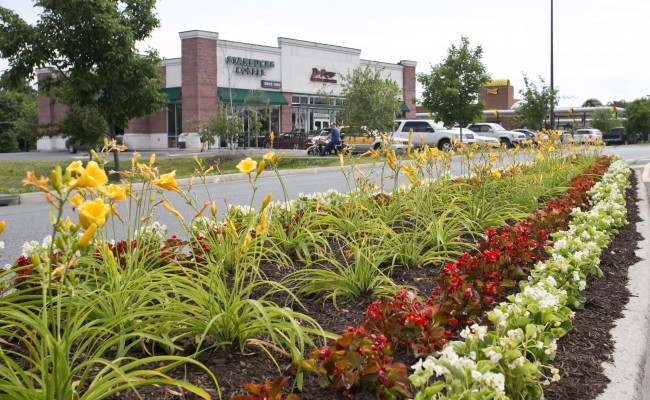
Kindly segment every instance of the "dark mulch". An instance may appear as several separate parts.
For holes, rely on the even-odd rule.
[[[603,392],[610,381],[604,374],[602,362],[613,362],[612,356],[614,344],[610,331],[616,324],[616,320],[623,317],[622,312],[629,299],[630,293],[626,287],[628,279],[628,267],[641,260],[635,255],[638,242],[644,238],[636,231],[636,224],[641,221],[638,210],[638,194],[636,190],[637,177],[633,173],[630,180],[634,187],[627,192],[628,225],[622,228],[609,246],[601,253],[601,268],[605,277],[601,279],[590,278],[587,282],[587,288],[583,295],[588,299],[583,310],[577,312],[570,332],[558,341],[557,355],[553,363],[560,371],[561,380],[552,384],[544,389],[544,399],[593,399]]]
[[[545,399],[567,399],[582,400],[593,399],[607,386],[608,380],[603,374],[601,363],[612,359],[613,343],[609,331],[622,315],[622,310],[628,300],[629,294],[626,288],[628,267],[638,261],[634,253],[640,238],[636,231],[636,224],[639,220],[636,187],[636,177],[632,175],[633,188],[627,194],[628,219],[630,223],[620,231],[610,246],[604,250],[601,259],[601,268],[605,275],[604,279],[590,279],[584,295],[588,299],[584,309],[577,313],[572,330],[558,342],[558,354],[553,364],[560,369],[562,380],[544,389]],[[217,377],[223,398],[228,399],[237,394],[247,394],[240,384],[248,382],[262,383],[279,375],[291,377],[287,387],[293,386],[293,375],[290,361],[273,352],[278,366],[273,363],[265,352],[257,348],[248,348],[242,353],[236,352],[208,351],[197,357]],[[315,318],[326,331],[340,333],[348,326],[353,326],[362,321],[366,307],[373,300],[365,298],[353,303],[341,304],[336,310],[329,301],[301,298],[307,314]],[[416,286],[424,296],[433,288],[432,269],[401,270],[394,278],[398,284]],[[312,376],[305,376],[303,392],[299,394],[301,400],[339,399],[336,395],[320,388],[318,380]],[[191,364],[173,371],[175,377],[187,380],[206,389],[211,389],[210,380],[205,372]],[[141,388],[141,396],[146,399],[197,398],[191,395],[178,396],[179,388]],[[266,271],[272,279],[280,278],[285,273],[267,265]],[[402,354],[396,354],[395,359],[409,366],[417,361]],[[119,399],[137,399],[133,393],[123,393],[112,398]],[[355,395],[355,399],[374,399],[372,395]],[[216,394],[214,388],[211,393]]]

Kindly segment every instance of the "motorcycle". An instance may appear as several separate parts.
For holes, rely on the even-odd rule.
[[[336,155],[340,153],[343,154],[350,149],[349,144],[343,139],[344,135],[341,135],[341,140],[331,149],[325,155]],[[328,141],[319,138],[316,142],[307,148],[307,154],[314,156],[319,156],[323,148],[327,145]]]

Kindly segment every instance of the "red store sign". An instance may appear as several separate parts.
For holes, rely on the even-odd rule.
[[[336,74],[335,72],[329,72],[324,69],[312,68],[312,73],[310,79],[310,81],[329,83],[337,83],[337,80],[333,79],[332,78],[337,75]]]

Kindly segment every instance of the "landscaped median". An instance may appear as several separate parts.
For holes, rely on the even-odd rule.
[[[553,358],[555,340],[570,328],[571,308],[581,306],[585,277],[598,272],[597,255],[613,228],[625,222],[625,209],[619,205],[626,165],[600,156],[600,146],[564,147],[551,140],[535,148],[501,151],[460,145],[450,154],[428,148],[398,157],[388,149],[383,154],[369,153],[382,179],[392,179],[395,189],[386,193],[369,173],[356,168],[353,157],[338,160],[352,190],[346,194],[327,192],[274,201],[266,194],[260,210],[230,205],[219,219],[215,202],[195,203],[192,193],[179,186],[174,172],[160,172],[155,157],[143,161],[135,154],[129,170],[121,173],[121,184],[107,184],[102,153],[89,163],[74,162],[51,172],[49,179],[29,174],[25,182],[41,190],[52,206],[53,234],[41,243],[26,244],[21,257],[0,274],[0,340],[7,344],[0,351],[0,394],[16,398],[58,398],[103,399],[120,392],[120,398],[167,396],[230,397],[251,390],[254,398],[279,398],[290,389],[304,399],[317,399],[336,392],[348,398],[365,393],[378,398],[491,398],[520,396],[540,398],[542,384],[556,375],[547,362]],[[260,160],[243,159],[235,167],[248,178],[256,200],[259,177],[272,171],[284,186],[279,169],[284,157],[271,151]],[[168,212],[180,220],[184,235],[171,235],[155,219],[156,212]],[[167,201],[169,192],[180,195],[196,212],[183,216]],[[213,167],[197,160],[193,181],[205,183]],[[462,159],[465,176],[451,177],[449,173],[454,152]],[[79,218],[62,218],[62,208],[74,205]],[[120,216],[114,206],[125,201],[127,211]],[[531,152],[528,162],[519,162],[521,152]],[[414,375],[407,368],[419,359]],[[118,229],[126,240],[113,240]]]
[[[456,398],[498,399],[513,398],[541,398],[542,386],[550,381],[559,379],[558,371],[549,364],[555,354],[557,339],[565,334],[570,328],[575,309],[579,309],[585,301],[579,293],[584,290],[586,276],[602,276],[598,266],[601,249],[607,245],[614,233],[626,223],[624,191],[628,184],[629,168],[623,160],[617,159],[594,187],[588,192],[592,206],[587,212],[577,208],[572,211],[572,219],[567,230],[553,234],[554,246],[550,249],[551,259],[537,264],[528,279],[520,284],[520,293],[509,296],[508,301],[499,304],[488,316],[491,326],[471,325],[460,334],[465,340],[448,343],[438,357],[430,357],[414,365],[415,373],[409,378],[419,391],[415,399]],[[433,376],[441,377],[443,380],[431,381]]]

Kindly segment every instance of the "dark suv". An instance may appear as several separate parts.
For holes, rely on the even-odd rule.
[[[278,149],[305,149],[311,145],[310,139],[306,133],[291,133],[283,133],[275,134],[273,142],[273,148]],[[271,147],[270,137],[266,135],[263,145],[264,147],[269,148]]]
[[[617,144],[622,145],[628,143],[628,139],[623,127],[610,128],[609,132],[603,133],[603,141],[607,144]]]

